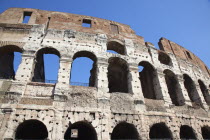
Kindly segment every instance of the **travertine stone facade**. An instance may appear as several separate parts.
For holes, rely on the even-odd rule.
[[[183,138],[202,139],[210,139],[210,123],[209,112],[210,98],[209,94],[210,88],[210,71],[204,63],[196,56],[192,52],[173,42],[164,38],[160,39],[159,44],[160,50],[155,48],[154,45],[148,42],[144,42],[144,38],[136,35],[134,31],[127,25],[107,20],[87,16],[25,8],[11,8],[0,14],[0,126],[0,139],[23,139],[28,137],[53,140],[68,139],[72,139],[74,130],[77,140],[110,140],[121,139],[144,140],[156,138],[160,138],[179,139]],[[93,68],[91,74],[89,86],[73,86],[69,83],[72,63],[76,57],[88,57],[94,61]],[[57,83],[55,84],[45,83],[43,63],[43,59],[42,55],[47,53],[58,55],[60,59]],[[14,56],[13,52],[22,52],[22,60],[15,75],[13,68],[13,60]],[[25,16],[30,16],[29,23],[22,23]],[[82,27],[82,23],[87,23],[90,27]],[[138,66],[145,67],[140,73]],[[112,50],[118,53],[111,53],[106,51]]]

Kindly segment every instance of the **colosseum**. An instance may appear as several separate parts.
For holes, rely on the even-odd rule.
[[[88,16],[26,8],[10,8],[0,14],[0,132],[0,136],[1,140],[30,139],[55,140],[137,140],[160,139],[172,139],[176,140],[183,139],[210,139],[210,113],[209,111],[210,99],[209,93],[210,89],[210,69],[196,56],[191,52],[183,47],[165,38],[161,38],[158,43],[160,49],[155,48],[153,44],[145,41],[143,37],[136,35],[134,31],[127,25],[112,21]],[[72,64],[76,58],[82,57],[90,58],[93,62],[88,85],[78,84],[73,84],[70,82],[71,76]],[[53,54],[59,57],[59,66],[58,75],[56,83],[48,83],[45,78],[43,54]],[[14,55],[15,51],[21,53],[21,62],[16,72],[14,70]],[[23,22],[26,17],[30,17],[27,22]]]

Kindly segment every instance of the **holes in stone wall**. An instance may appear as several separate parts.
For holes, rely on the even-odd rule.
[[[15,46],[4,46],[0,48],[0,78],[3,79],[15,79],[15,74],[21,61],[21,55],[22,51],[19,47]]]
[[[121,92],[128,93],[128,69],[127,62],[124,60],[120,58],[114,57],[113,57],[108,60],[109,64],[108,69],[108,78],[109,86],[108,84],[109,90],[110,93],[115,92]]]
[[[111,135],[111,140],[139,140],[139,135],[137,130],[134,125],[126,122],[122,122],[120,123],[116,126],[115,127],[113,130],[112,134]]]
[[[182,94],[181,94],[182,92],[176,76],[172,71],[168,70],[164,70],[166,84],[167,84],[168,91],[173,104],[177,106],[184,105],[184,98]]]
[[[152,99],[156,99],[155,88],[154,88],[155,86],[154,82],[154,78],[156,78],[156,76],[157,76],[155,71],[152,65],[147,62],[143,61],[139,63],[139,73],[141,85],[143,94],[145,98]]]
[[[202,136],[204,140],[209,140],[210,138],[210,127],[206,126],[205,126],[201,128]]]
[[[156,123],[158,124],[154,124],[150,129],[149,135],[150,139],[155,139],[153,140],[158,139],[172,139],[172,135],[170,130],[169,129],[165,124],[166,123]]]
[[[210,77],[210,73],[207,67],[208,66],[205,66],[206,70]]]
[[[115,41],[110,41],[109,43],[108,41],[107,48],[107,52],[113,53],[117,54],[117,53],[122,55],[126,55],[124,54],[126,53],[125,46]]]
[[[119,34],[119,30],[117,25],[115,24],[110,24],[110,28],[111,32],[115,34]]]
[[[161,52],[159,52],[158,59],[160,62],[161,63],[166,65],[170,65],[171,67],[172,64],[171,59],[168,55],[168,54]]]
[[[32,12],[25,11],[23,14],[23,19],[22,23],[26,23],[26,25],[29,21],[31,17],[32,13]]]
[[[69,127],[65,133],[64,138],[66,140],[75,140],[73,139],[78,140],[97,140],[97,135],[95,130],[93,126],[87,122],[77,122],[73,124],[69,126]],[[79,135],[75,135],[75,137],[73,137],[72,132],[76,130],[78,132],[77,134]],[[78,138],[75,138],[76,136]]]
[[[93,53],[86,51],[80,51],[82,52],[78,52],[74,55],[73,60],[71,71],[70,82],[71,85],[82,86],[88,86],[93,87],[95,86],[96,72],[96,61],[97,61],[96,57]]]
[[[46,126],[41,122],[37,120],[27,120],[25,121],[18,126],[16,132],[15,139],[38,139],[43,140],[47,138],[48,136],[48,132]]]
[[[208,105],[210,105],[210,96],[207,88],[205,84],[200,80],[198,80],[199,85],[205,100]]]
[[[83,27],[91,28],[92,24],[91,26],[91,20],[89,19],[83,19],[82,26]]]
[[[202,104],[196,88],[195,84],[191,78],[186,74],[183,75],[184,79],[184,85],[188,93],[190,100],[195,103],[199,106],[202,106]]]
[[[187,57],[190,59],[192,59],[190,52],[186,51]]]
[[[190,126],[184,125],[182,125],[180,129],[180,139],[184,140],[187,139],[196,139],[196,138],[195,134],[193,130]]]
[[[59,60],[60,54],[56,49],[52,48],[45,48],[41,49],[37,52],[36,57],[35,65],[34,74],[32,81],[35,82],[55,83],[57,82],[58,71],[59,67]],[[49,77],[53,79],[48,79]]]

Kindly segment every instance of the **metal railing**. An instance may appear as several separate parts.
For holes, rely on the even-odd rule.
[[[89,85],[89,83],[85,83],[77,82],[70,82],[70,85],[75,86],[83,86],[88,87]]]
[[[36,82],[47,83],[57,83],[57,80],[53,80],[43,79],[33,79],[32,82]]]
[[[45,80],[45,83],[57,83],[57,80]]]
[[[14,75],[2,75],[1,74],[0,79],[12,79],[10,80],[14,79]]]

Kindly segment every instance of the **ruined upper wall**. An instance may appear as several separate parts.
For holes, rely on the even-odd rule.
[[[161,38],[159,41],[159,45],[160,49],[166,52],[173,53],[176,57],[195,65],[199,67],[205,72],[207,72],[210,76],[210,71],[203,61],[194,54],[188,50],[181,46],[176,43],[173,42],[165,38]]]
[[[5,25],[0,26],[8,26],[5,24],[10,24],[9,27],[13,27],[17,28],[17,27],[26,29],[27,28],[32,28],[32,25],[44,25],[47,29],[64,30],[71,30],[69,29],[75,30],[79,32],[84,32],[96,34],[106,34],[109,40],[118,39],[124,42],[124,38],[132,39],[135,44],[141,44],[141,46],[145,46],[145,43],[143,37],[137,36],[133,30],[127,25],[112,21],[93,17],[59,12],[47,11],[35,9],[25,8],[12,8],[8,9],[0,15],[0,23]],[[201,68],[203,72],[208,73],[210,76],[210,71],[206,65],[194,54],[183,47],[171,41],[164,38],[160,38],[159,45],[160,49],[168,53],[173,53],[176,57],[181,59],[192,64]],[[32,12],[31,18],[27,24],[22,23],[24,15],[24,12]],[[82,27],[82,23],[84,19],[91,21],[91,28]],[[112,24],[117,26],[120,33],[113,33],[110,26]],[[19,38],[26,36],[25,31],[18,34]],[[8,38],[7,37],[7,34],[4,34],[4,38]],[[138,48],[138,46],[134,52],[138,52]],[[13,34],[16,36],[15,38],[17,38],[17,34]],[[8,37],[12,38],[11,37],[11,33]]]
[[[127,25],[112,21],[93,17],[89,16],[80,15],[67,13],[50,11],[38,10],[39,9],[21,8],[10,8],[3,12],[0,16],[0,23],[3,23],[18,24],[22,23],[24,15],[24,12],[32,12],[32,14],[29,22],[27,23],[30,25],[38,24],[47,25],[49,30],[50,29],[65,30],[73,29],[80,32],[97,33],[103,33],[107,34],[108,38],[112,38],[121,39],[124,37],[132,39],[134,39],[139,43],[144,44],[144,40],[143,37],[137,36],[133,30]],[[81,26],[83,21],[83,19],[92,21],[91,22],[91,28],[85,28]],[[111,32],[110,24],[113,24],[118,26],[119,34]]]

